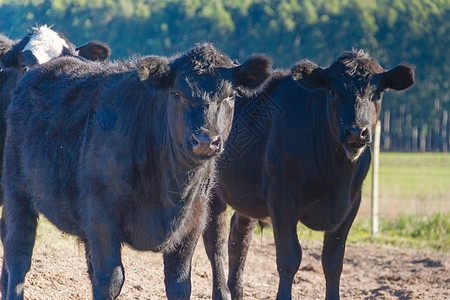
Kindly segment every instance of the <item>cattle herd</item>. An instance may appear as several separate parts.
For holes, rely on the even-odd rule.
[[[200,43],[185,53],[167,57],[152,55],[118,61],[108,60],[111,52],[106,44],[96,41],[77,47],[51,28],[42,25],[31,30],[23,39],[14,41],[0,34],[0,135],[2,212],[0,228],[4,254],[1,275],[1,299],[23,299],[25,276],[30,267],[39,212],[43,214],[62,231],[77,236],[85,247],[87,265],[94,299],[116,299],[126,278],[121,259],[121,247],[124,242],[137,250],[163,252],[166,293],[169,299],[188,299],[191,291],[191,259],[201,234],[213,270],[212,299],[243,299],[244,263],[257,222],[271,222],[274,231],[279,279],[277,299],[291,299],[292,282],[301,262],[302,253],[296,230],[299,221],[312,229],[325,232],[322,259],[326,283],[326,299],[339,299],[339,285],[346,239],[361,202],[361,188],[371,161],[370,143],[380,111],[382,94],[387,90],[404,90],[414,84],[414,67],[403,63],[387,71],[362,50],[347,51],[326,69],[306,59],[294,64],[290,70],[272,70],[272,61],[262,54],[253,55],[241,64],[230,58],[210,43]],[[228,235],[227,204],[235,210]],[[224,274],[228,254],[228,277]]]

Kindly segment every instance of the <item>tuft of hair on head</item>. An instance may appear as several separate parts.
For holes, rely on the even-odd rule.
[[[42,25],[38,27],[33,27],[33,31],[29,36],[29,41],[22,51],[23,52],[28,50],[34,55],[37,60],[39,64],[45,63],[53,58],[61,56],[64,50],[65,49],[69,49],[69,46],[65,38],[64,38],[58,33],[54,31],[46,25]]]
[[[352,48],[352,51],[345,51],[343,55],[338,58],[337,61],[330,66],[330,76],[334,76],[335,74],[343,72],[348,74],[352,76],[356,74],[363,76],[369,76],[375,74],[381,73],[385,71],[379,64],[378,61],[370,57],[369,53],[364,51],[363,49],[358,49]]]
[[[197,43],[195,47],[185,54],[186,63],[189,64],[193,71],[200,75],[205,74],[214,74],[216,68],[223,67],[233,67],[233,62],[227,55],[223,54],[220,50],[215,47],[213,43],[207,42],[203,42],[201,43]]]

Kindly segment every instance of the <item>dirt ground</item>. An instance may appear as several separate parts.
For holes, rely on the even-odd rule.
[[[450,299],[450,254],[441,254],[422,251],[370,245],[348,244],[345,257],[344,268],[341,280],[341,298],[346,299]],[[26,278],[25,299],[91,299],[91,286],[87,275],[83,249],[74,239],[64,236],[65,241],[52,243],[38,240],[34,251],[32,267]],[[126,279],[119,299],[165,299],[162,258],[161,254],[146,252],[138,252],[125,247],[123,251],[123,261]],[[274,299],[276,295],[278,276],[276,270],[274,241],[271,235],[255,235],[246,266],[244,299]],[[301,267],[294,280],[293,299],[324,299],[324,291],[325,283],[320,262],[321,242],[302,242],[303,256]],[[211,270],[201,241],[194,254],[192,270],[192,299],[211,299]]]

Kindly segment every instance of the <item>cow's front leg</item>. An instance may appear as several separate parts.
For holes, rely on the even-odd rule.
[[[35,241],[38,215],[33,209],[29,198],[21,193],[13,191],[7,194],[8,199],[6,200],[3,208],[1,226],[1,234],[4,252],[3,257],[2,276],[1,280],[2,294],[2,299],[23,299],[24,295],[24,284],[26,273],[30,270],[32,253]]]
[[[346,240],[351,226],[358,211],[361,199],[361,193],[358,193],[353,202],[351,210],[345,220],[336,230],[325,232],[323,249],[322,254],[322,264],[326,282],[326,299],[333,300],[340,298],[339,293],[340,278],[342,270],[345,247]]]
[[[184,238],[179,242],[175,248],[169,252],[163,252],[166,294],[168,299],[189,299],[191,292],[191,268],[192,258],[196,245],[201,234],[201,228],[197,226]]]
[[[88,229],[89,227],[88,239],[86,243],[86,259],[92,259],[92,261],[87,261],[88,271],[92,282],[94,299],[115,299],[120,293],[125,277],[123,266],[121,260],[121,235],[118,231],[119,226],[114,221],[113,214],[108,214],[108,211],[105,209],[102,214],[91,213]]]
[[[204,233],[203,234],[203,238],[205,249],[212,267],[213,283],[212,300],[220,299],[227,300],[232,299],[228,288],[225,273],[225,266],[227,238],[228,237],[227,230],[228,215],[226,209],[226,204],[215,196],[211,200],[211,210],[210,214],[211,216]]]
[[[297,231],[297,217],[294,199],[290,198],[291,193],[288,192],[288,187],[283,184],[274,183],[270,186],[268,202],[270,216],[272,219],[274,234],[276,249],[276,254],[277,270],[279,274],[279,283],[277,297],[278,300],[292,298],[291,292],[293,279],[299,268],[302,256],[302,251],[298,240]]]
[[[230,236],[228,242],[229,264],[229,268],[228,285],[231,293],[232,299],[242,299],[243,297],[244,270],[247,253],[253,237],[254,230],[258,222],[256,219],[247,218],[242,216],[235,212],[231,220]]]

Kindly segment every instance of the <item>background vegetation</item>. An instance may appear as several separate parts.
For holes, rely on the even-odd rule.
[[[137,53],[169,55],[179,51],[185,51],[200,41],[212,41],[232,57],[241,60],[255,52],[264,52],[273,57],[276,67],[287,68],[300,59],[307,57],[326,67],[347,49],[363,48],[377,58],[385,68],[390,68],[401,62],[407,62],[416,65],[417,85],[406,94],[387,94],[384,103],[384,109],[395,111],[402,105],[406,106],[412,117],[413,126],[425,123],[433,126],[438,122],[443,110],[450,110],[449,83],[450,0],[266,0],[117,0],[0,0],[0,31],[12,38],[20,38],[35,24],[54,24],[54,28],[61,32],[78,45],[95,38],[111,44],[114,58],[126,57]]]

